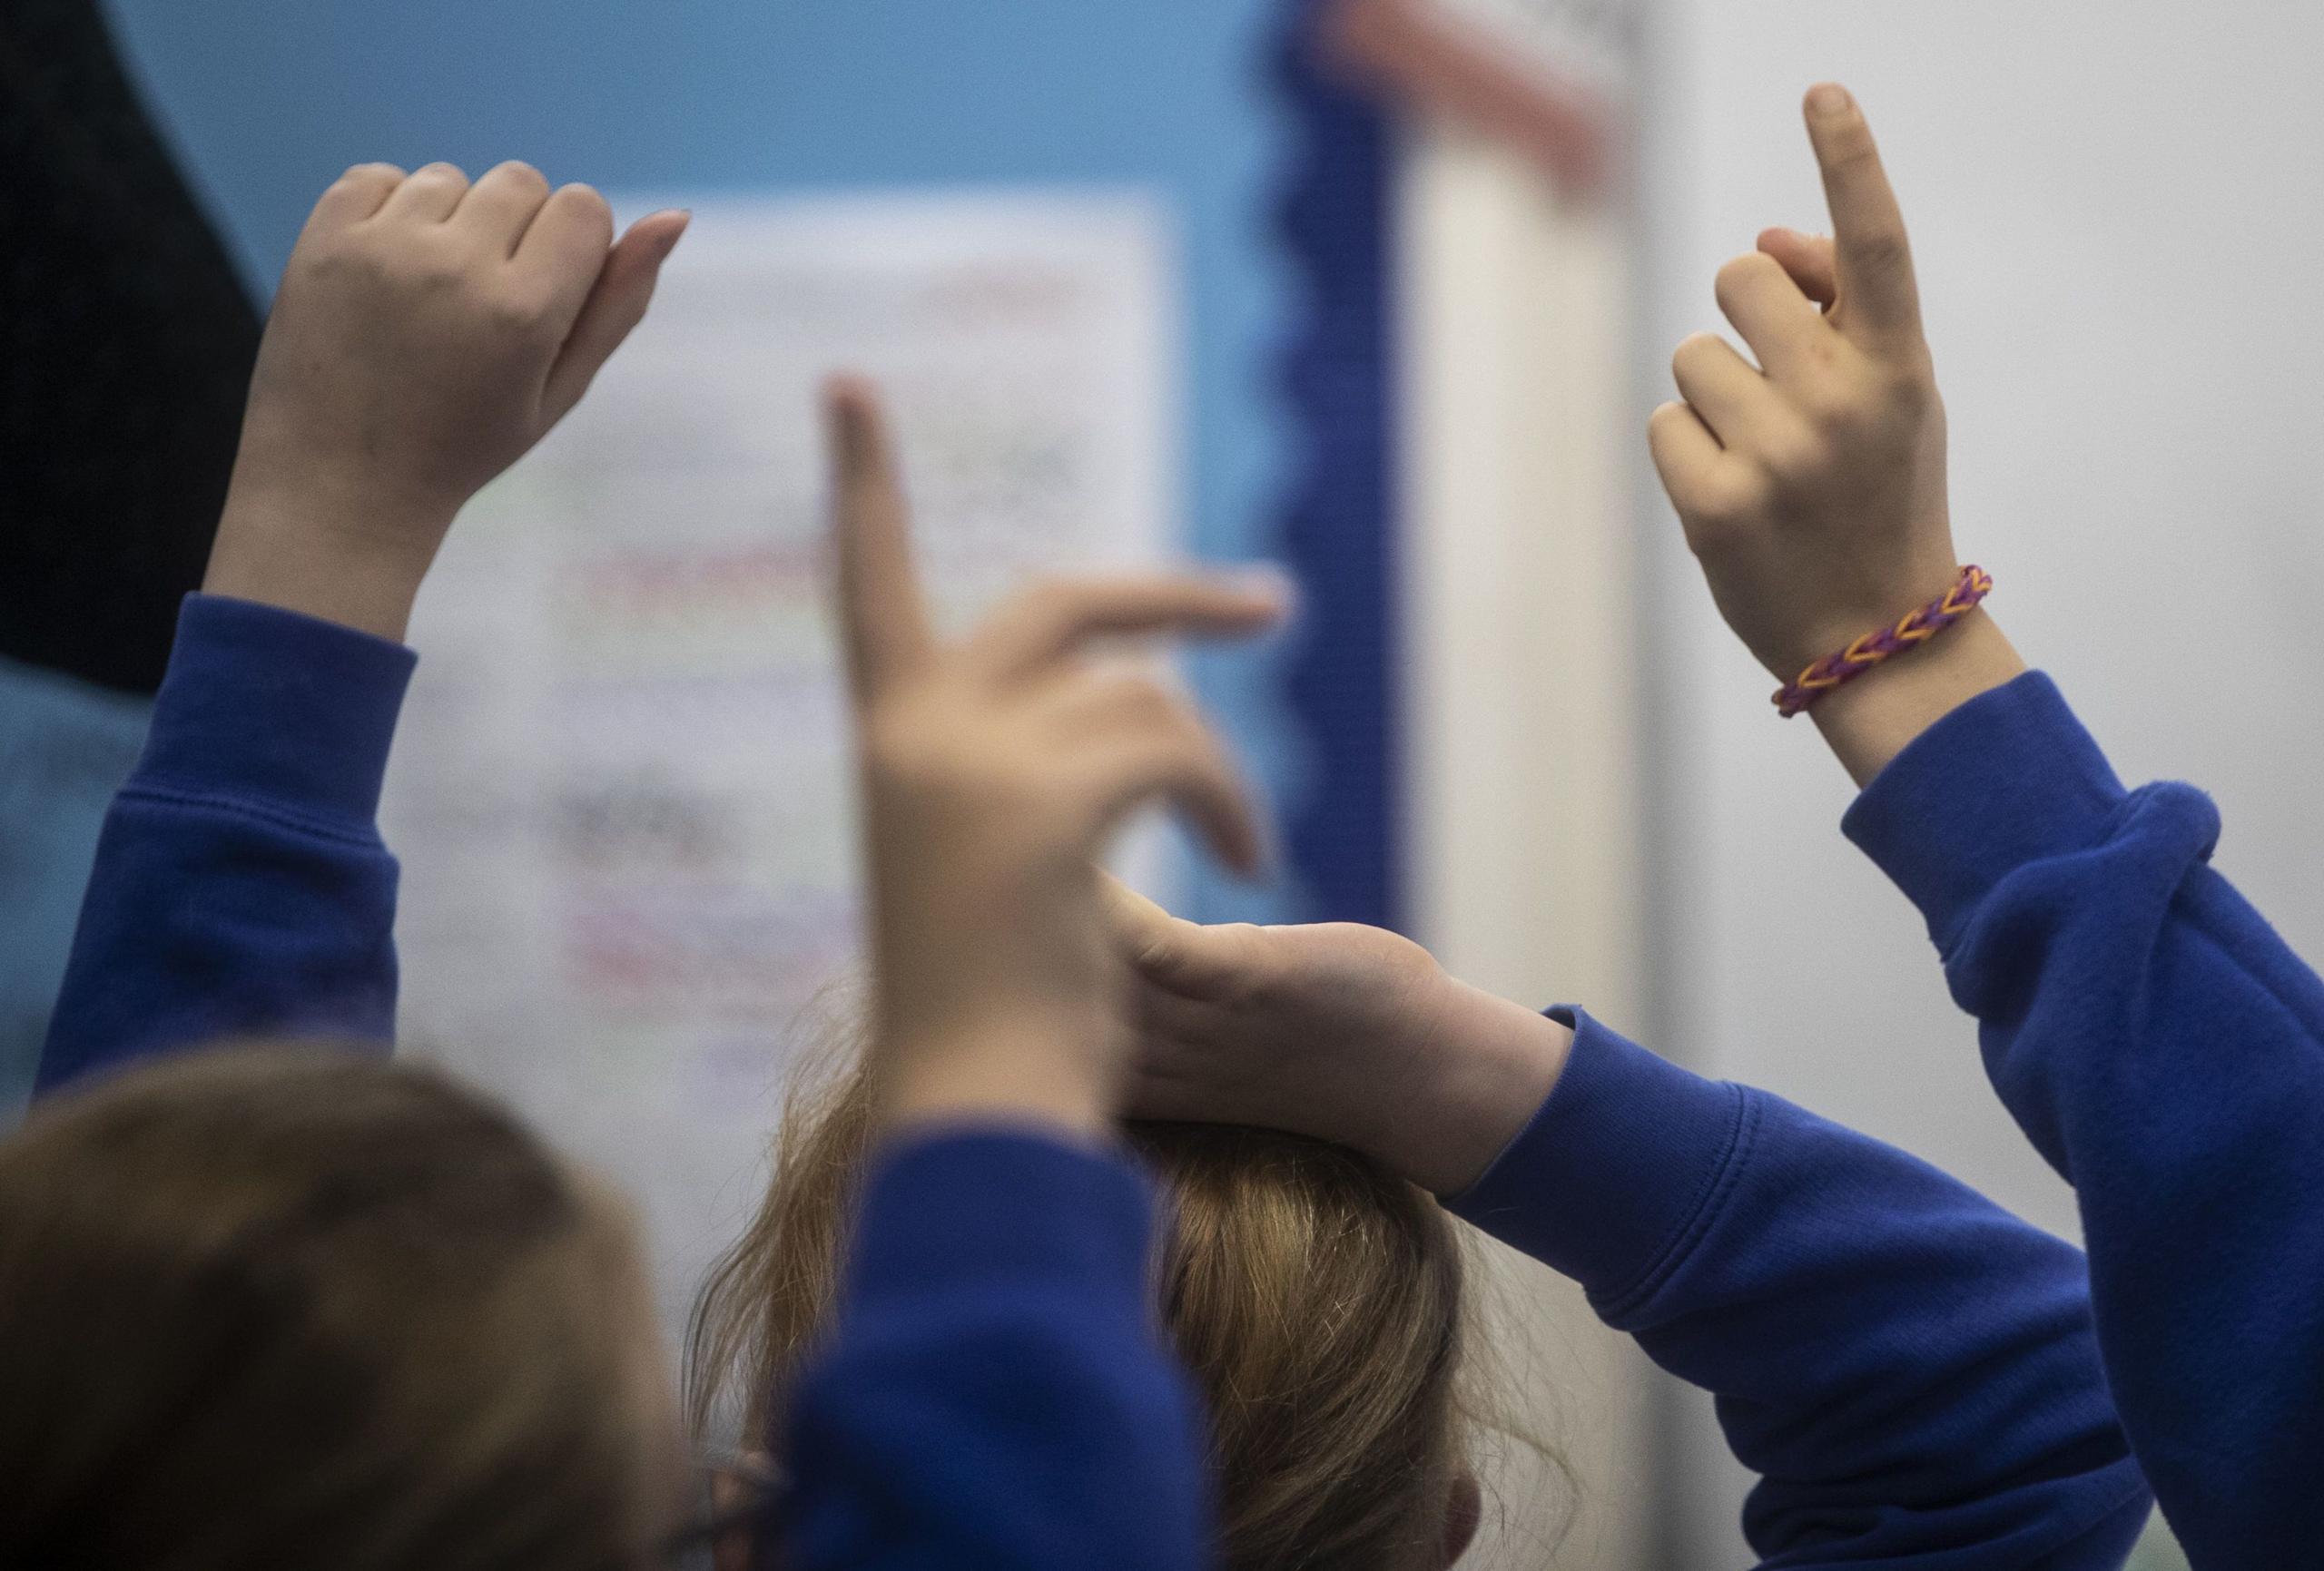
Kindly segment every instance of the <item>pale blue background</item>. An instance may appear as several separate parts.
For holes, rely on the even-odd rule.
[[[147,702],[0,658],[0,1130],[10,1125],[29,1097],[53,999],[59,985],[104,809],[135,762],[151,708]]]
[[[1271,199],[1286,151],[1265,77],[1276,8],[1269,0],[111,0],[125,47],[256,289],[271,289],[315,194],[350,162],[453,161],[476,172],[507,157],[526,158],[551,174],[616,190],[748,190],[1054,182],[1141,187],[1167,202],[1181,238],[1186,534],[1194,550],[1218,557],[1266,556],[1281,465],[1279,417],[1269,387],[1291,300],[1272,237]],[[1203,661],[1196,678],[1270,790],[1289,790],[1297,756],[1276,715],[1263,657]],[[1264,919],[1290,911],[1285,893],[1248,890],[1198,873],[1189,900],[1193,914]]]

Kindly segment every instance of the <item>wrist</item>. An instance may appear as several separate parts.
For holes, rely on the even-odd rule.
[[[1081,1034],[1056,1022],[1000,1020],[922,1034],[885,1036],[874,1044],[872,1056],[878,1090],[876,1121],[890,1134],[954,1125],[1033,1128],[1080,1144],[1101,1144],[1112,1136],[1117,1094],[1099,1056]]]
[[[1826,696],[1808,712],[1830,748],[1859,787],[1864,786],[1919,735],[1960,705],[2023,674],[2028,668],[1993,618],[1980,608],[1915,651],[1887,662]]]
[[[1454,1194],[1472,1185],[1519,1134],[1554,1089],[1571,1052],[1571,1028],[1525,1006],[1449,977],[1434,1031],[1417,1067],[1426,1077],[1426,1093],[1396,1108],[1375,1155],[1414,1183],[1440,1195]]]
[[[412,542],[439,540],[451,521],[417,505],[397,507],[333,496],[320,486],[313,492],[255,495],[238,489],[228,497],[203,582],[203,592],[277,606],[353,628],[397,643],[403,642],[417,594],[433,560],[433,550]]]

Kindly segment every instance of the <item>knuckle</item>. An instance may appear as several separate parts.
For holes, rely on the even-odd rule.
[[[613,221],[612,208],[606,198],[593,187],[582,182],[565,186],[556,193],[556,199],[569,206],[578,216],[586,217],[594,224],[610,231]]]
[[[496,291],[482,305],[487,330],[504,339],[530,339],[546,334],[552,324],[547,299],[536,291],[517,290]]]
[[[416,260],[408,268],[406,275],[412,285],[423,294],[446,295],[462,292],[469,286],[470,279],[468,270],[458,257],[445,251],[438,250]]]
[[[1690,335],[1678,345],[1671,357],[1671,367],[1674,376],[1683,379],[1689,375],[1689,368],[1699,366],[1706,354],[1717,352],[1715,347],[1720,340],[1713,334],[1703,332]]]
[[[494,173],[534,190],[545,192],[548,188],[548,182],[537,168],[524,161],[511,160],[498,165]]]
[[[1673,400],[1659,405],[1649,417],[1647,430],[1649,450],[1659,464],[1684,464],[1693,457],[1692,450],[1682,445],[1699,422],[1691,408],[1683,402]]]
[[[1826,167],[1836,172],[1856,175],[1878,172],[1878,152],[1868,125],[1859,118],[1851,119],[1825,131],[1823,159]]]
[[[1683,536],[1689,554],[1706,566],[1715,565],[1730,554],[1739,531],[1729,519],[1698,509],[1682,515]]]
[[[1890,408],[1908,417],[1917,417],[1929,412],[1937,403],[1937,391],[1934,377],[1927,366],[1917,358],[1905,363],[1885,368],[1879,378],[1879,394]]]
[[[1788,431],[1770,436],[1762,444],[1760,461],[1771,481],[1787,488],[1797,488],[1817,479],[1828,470],[1831,461],[1831,446],[1822,437],[1807,431]]]
[[[1819,378],[1802,386],[1797,397],[1799,407],[1814,429],[1838,437],[1855,436],[1866,424],[1878,391],[1863,387],[1855,378]]]
[[[1835,333],[1818,332],[1804,336],[1797,350],[1804,370],[1808,373],[1812,381],[1832,378],[1846,374],[1846,363],[1844,358],[1845,344]]]
[[[1863,269],[1876,273],[1887,274],[1903,270],[1910,261],[1909,245],[1903,230],[1891,226],[1880,226],[1858,233],[1851,240],[1850,250],[1853,260]]]
[[[1755,525],[1768,518],[1777,506],[1778,496],[1773,476],[1761,469],[1748,469],[1733,482],[1732,495],[1728,503],[1728,517],[1738,527]]]
[[[385,270],[379,258],[358,239],[341,235],[314,237],[301,246],[293,258],[300,270],[318,281],[357,282],[378,278]]]
[[[1760,252],[1753,251],[1738,255],[1721,266],[1715,276],[1714,285],[1715,295],[1722,307],[1739,298],[1768,280],[1768,270],[1778,267],[1773,259]]]
[[[1775,497],[1770,476],[1757,469],[1746,469],[1729,475],[1708,486],[1694,509],[1700,522],[1715,533],[1728,535],[1747,527],[1767,514]]]
[[[1684,536],[1689,554],[1707,567],[1715,567],[1736,556],[1753,535],[1752,516],[1746,512],[1703,513],[1684,520]]]
[[[1220,953],[1233,957],[1227,985],[1221,988],[1216,1002],[1232,1009],[1258,1006],[1272,995],[1278,980],[1264,963],[1270,936],[1266,928],[1246,920],[1204,928],[1206,943]]]

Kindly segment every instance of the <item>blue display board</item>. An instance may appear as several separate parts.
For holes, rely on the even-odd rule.
[[[1193,885],[1192,915],[1268,920],[1309,909],[1308,888],[1332,915],[1383,918],[1393,912],[1383,679],[1389,667],[1381,582],[1366,582],[1386,495],[1378,329],[1360,326],[1378,298],[1379,139],[1356,105],[1320,90],[1285,53],[1305,0],[1175,0],[1169,5],[1089,5],[1087,0],[679,0],[643,6],[602,0],[112,0],[128,53],[256,285],[271,283],[314,194],[350,162],[449,159],[476,171],[509,156],[613,189],[762,190],[1073,182],[1153,191],[1176,212],[1183,247],[1187,541],[1203,555],[1280,557],[1285,509],[1309,574],[1313,619],[1289,686],[1317,715],[1313,755],[1282,710],[1284,654],[1202,657],[1196,678],[1261,778],[1291,809],[1290,847],[1303,878],[1253,890],[1206,874]],[[1346,182],[1279,207],[1287,182],[1312,181],[1317,157],[1341,168]],[[1329,319],[1311,335],[1301,313],[1312,299]]]

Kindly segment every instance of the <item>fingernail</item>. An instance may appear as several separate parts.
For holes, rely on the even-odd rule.
[[[1845,113],[1852,107],[1853,101],[1847,90],[1837,83],[1827,83],[1817,85],[1809,93],[1808,105],[1811,112],[1820,116],[1828,116]]]

